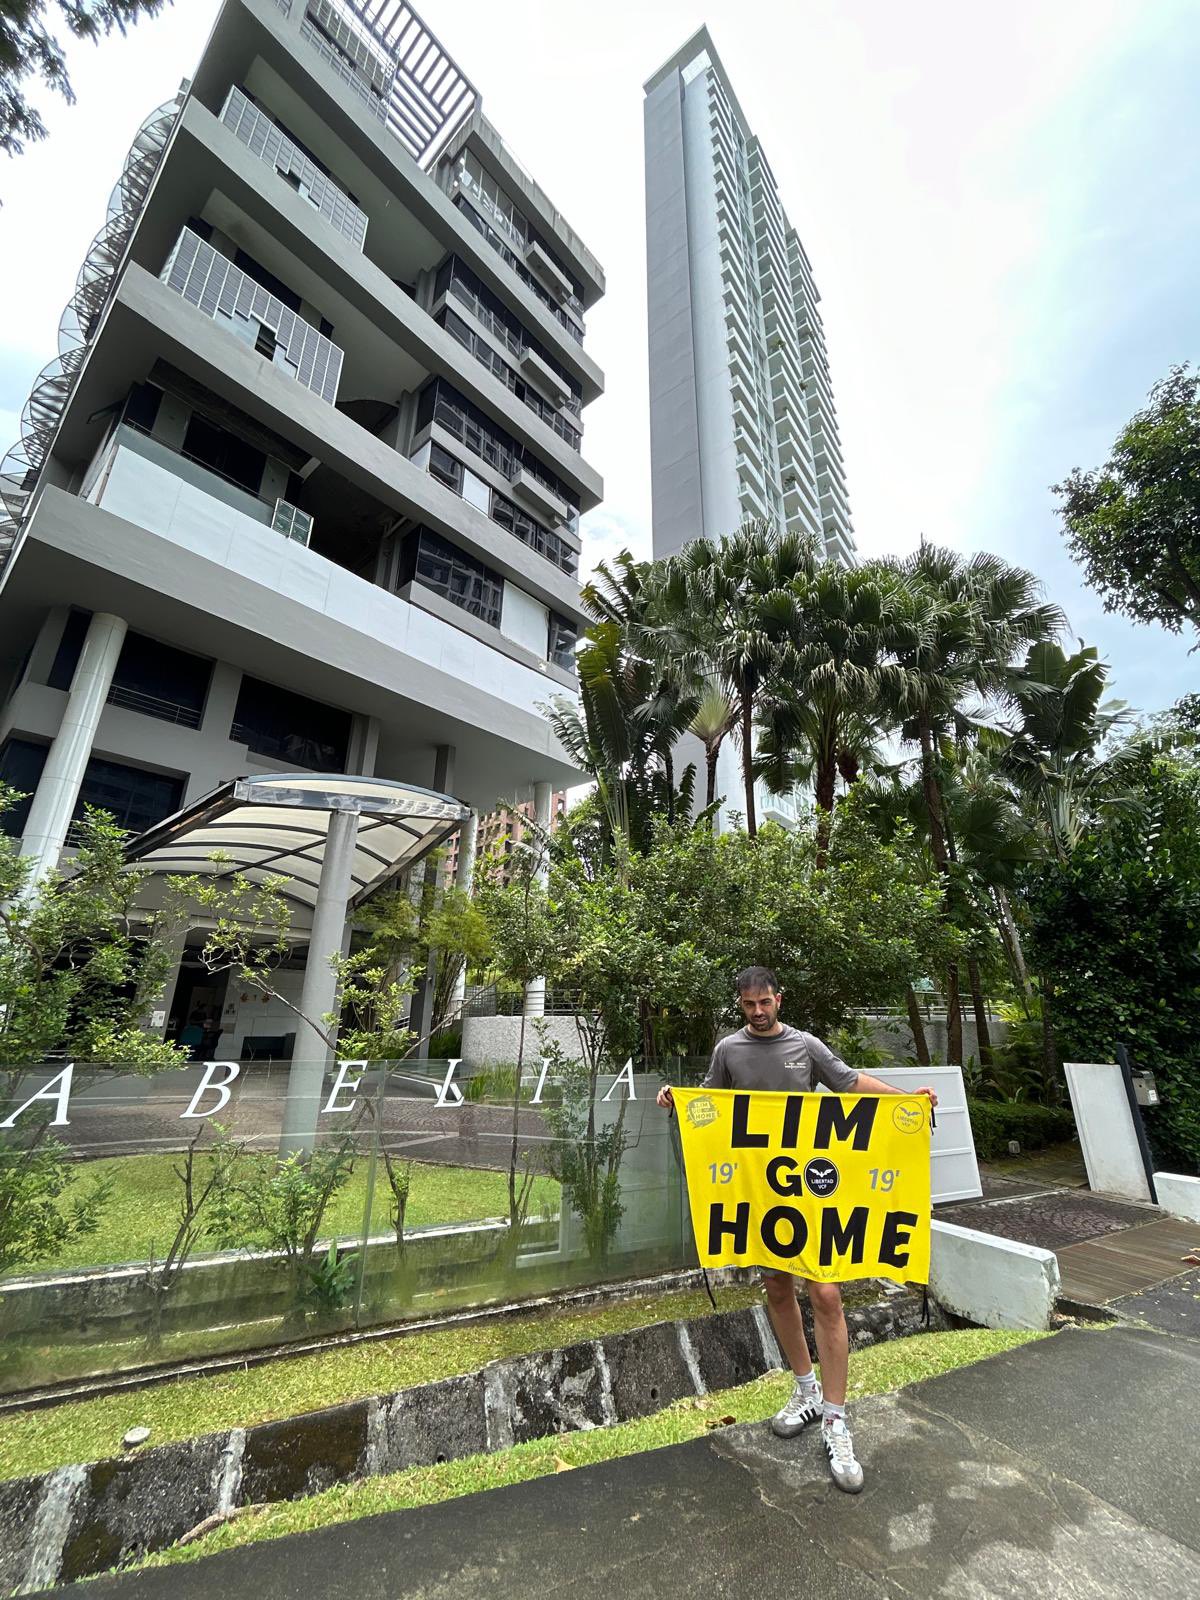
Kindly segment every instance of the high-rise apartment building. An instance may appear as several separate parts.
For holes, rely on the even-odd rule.
[[[813,535],[831,558],[852,563],[854,543],[818,294],[805,248],[784,209],[766,154],[751,129],[706,28],[701,28],[644,86],[653,549],[656,557],[671,555],[697,536],[723,537],[749,518],[770,518],[778,527]],[[739,810],[740,781],[732,748],[724,752],[718,785]],[[790,821],[794,807],[762,795],[765,811]]]
[[[131,830],[144,830],[238,775],[318,771],[389,779],[451,793],[478,811],[536,789],[539,807],[577,776],[538,708],[551,694],[574,688],[581,513],[599,502],[602,482],[582,456],[583,408],[602,391],[602,374],[584,347],[585,311],[604,291],[600,265],[482,114],[477,92],[410,7],[399,0],[225,0],[192,81],[142,125],[60,327],[60,353],[38,380],[0,478],[8,521],[0,530],[0,777],[31,796],[6,822],[43,868],[55,865],[84,803],[103,805]],[[55,206],[90,204],[87,196],[54,195]]]

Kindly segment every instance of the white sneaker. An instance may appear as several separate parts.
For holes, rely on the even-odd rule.
[[[864,1482],[863,1470],[854,1453],[852,1434],[843,1417],[835,1417],[824,1421],[822,1428],[822,1436],[832,1478],[838,1487],[848,1493],[857,1493],[862,1490]]]
[[[823,1397],[819,1382],[814,1391],[806,1391],[798,1378],[791,1396],[783,1407],[771,1420],[772,1431],[778,1436],[788,1438],[798,1435],[806,1425],[821,1416]]]

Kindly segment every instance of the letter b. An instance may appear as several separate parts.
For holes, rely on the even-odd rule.
[[[231,1097],[230,1086],[240,1074],[240,1064],[233,1062],[208,1062],[201,1081],[194,1094],[187,1110],[181,1115],[181,1119],[197,1119],[215,1115],[227,1105]],[[220,1098],[217,1104],[207,1111],[198,1111],[197,1107],[202,1097],[209,1088],[215,1089]],[[213,1075],[220,1067],[228,1070],[228,1076],[218,1083],[213,1081]]]

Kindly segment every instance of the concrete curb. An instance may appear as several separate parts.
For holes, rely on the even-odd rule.
[[[174,1543],[203,1520],[249,1504],[301,1499],[341,1482],[472,1455],[559,1433],[594,1428],[651,1414],[678,1399],[747,1382],[783,1364],[763,1308],[758,1305],[681,1322],[653,1324],[599,1340],[494,1362],[478,1372],[245,1428],[144,1449],[137,1453],[0,1483],[0,1593],[27,1593],[107,1570]],[[846,1311],[852,1349],[919,1331],[924,1327],[919,1296],[887,1284],[876,1302]],[[934,1326],[946,1325],[935,1309]]]

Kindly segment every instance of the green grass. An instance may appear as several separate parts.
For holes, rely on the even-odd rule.
[[[337,1486],[307,1499],[250,1509],[191,1544],[153,1554],[138,1564],[143,1568],[174,1565],[250,1544],[398,1509],[418,1507],[692,1439],[729,1420],[760,1422],[781,1406],[791,1389],[790,1375],[775,1374],[733,1390],[675,1404],[650,1417],[610,1427],[550,1437],[506,1450]],[[1027,1332],[972,1329],[919,1335],[886,1342],[854,1354],[851,1363],[850,1399],[888,1392],[1046,1336]]]
[[[690,1290],[613,1302],[566,1311],[516,1314],[398,1336],[128,1392],[0,1417],[0,1481],[119,1454],[122,1435],[133,1425],[149,1426],[152,1446],[261,1422],[477,1370],[494,1359],[562,1346],[659,1321],[696,1316],[709,1308],[705,1294]],[[719,1305],[723,1311],[752,1303],[760,1296],[755,1285],[720,1288]]]
[[[147,1261],[152,1251],[160,1260],[169,1250],[177,1225],[182,1186],[174,1171],[183,1157],[166,1153],[107,1158],[81,1164],[66,1197],[77,1183],[86,1187],[92,1178],[115,1174],[116,1182],[96,1233],[75,1241],[56,1259],[23,1267],[22,1272]],[[407,1229],[508,1215],[507,1173],[414,1162],[406,1219]],[[331,1201],[322,1226],[323,1237],[361,1237],[367,1186],[367,1162],[361,1159],[347,1184]],[[377,1173],[372,1218],[372,1234],[389,1232],[390,1191],[381,1167]],[[545,1209],[558,1212],[559,1184],[545,1177],[535,1179],[529,1214],[535,1218]],[[211,1242],[202,1242],[201,1249],[213,1249]],[[201,1159],[198,1170],[202,1174],[207,1164]]]

